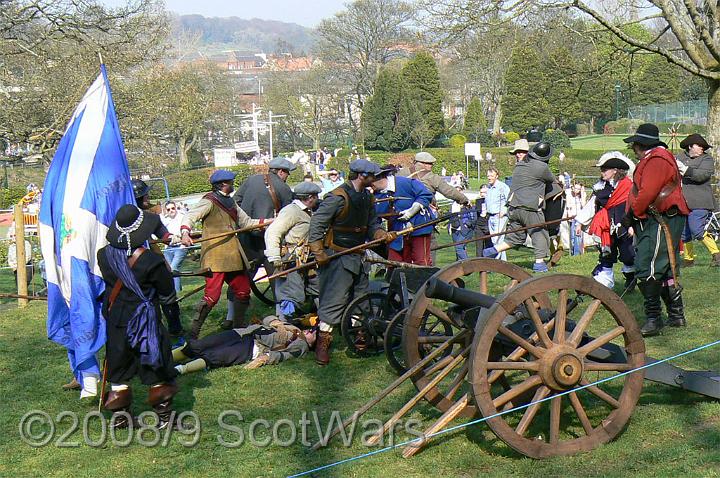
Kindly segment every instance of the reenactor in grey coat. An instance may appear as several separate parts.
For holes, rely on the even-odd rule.
[[[710,266],[715,267],[720,266],[720,252],[716,243],[712,236],[707,233],[706,227],[716,206],[711,182],[714,172],[714,159],[706,151],[712,147],[700,134],[692,134],[681,141],[680,146],[684,151],[676,157],[680,173],[682,174],[682,187],[683,195],[690,210],[682,237],[684,244],[683,267],[695,266],[694,241],[699,241],[703,243],[713,257]]]
[[[440,176],[432,172],[432,165],[437,161],[429,152],[421,152],[416,154],[413,165],[407,168],[403,168],[398,172],[398,176],[413,178],[420,180],[434,195],[438,192],[442,195],[462,205],[469,205],[470,201],[466,196],[448,183]]]
[[[319,199],[319,195],[322,190],[318,185],[310,182],[302,182],[295,187],[293,192],[295,197],[292,203],[283,208],[265,232],[265,255],[277,271],[286,265],[292,266],[296,264],[307,262],[308,251],[308,235],[311,217]],[[282,278],[276,279],[275,290],[278,313],[281,320],[287,320],[293,317],[298,307],[304,304],[309,296],[316,301],[319,294],[317,273],[313,270],[293,272]]]
[[[339,324],[344,310],[353,297],[362,294],[367,288],[369,280],[362,261],[362,252],[344,255],[332,260],[332,254],[363,244],[368,240],[383,239],[390,243],[397,235],[381,229],[376,218],[373,195],[367,190],[375,180],[375,175],[381,171],[379,165],[367,160],[359,159],[351,162],[348,181],[326,195],[317,211],[311,218],[308,241],[310,249],[319,265],[319,329],[316,347],[316,362],[320,365],[327,365],[329,361],[329,354],[333,327]]]

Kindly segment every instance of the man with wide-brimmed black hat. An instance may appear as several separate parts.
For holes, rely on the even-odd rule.
[[[639,126],[635,134],[624,139],[630,146],[639,161],[634,174],[634,184],[628,199],[628,212],[623,221],[624,227],[633,226],[636,237],[636,255],[635,262],[637,283],[644,297],[644,306],[647,319],[641,330],[644,336],[657,335],[664,325],[661,316],[661,296],[665,303],[668,316],[668,325],[678,327],[686,325],[681,290],[677,281],[678,268],[673,266],[679,261],[679,244],[686,218],[690,211],[682,193],[681,176],[674,156],[660,139],[657,126],[647,123]],[[665,240],[669,233],[671,240]]]
[[[701,135],[696,133],[690,135],[681,141],[680,146],[684,151],[677,156],[678,166],[682,176],[682,191],[690,211],[682,237],[684,244],[684,255],[683,266],[687,267],[695,265],[694,241],[701,241],[706,247],[712,256],[711,266],[720,267],[720,251],[713,237],[706,232],[706,227],[716,206],[711,182],[714,171],[714,160],[707,152],[711,147]]]
[[[107,367],[106,378],[110,385],[110,392],[103,399],[104,407],[114,412],[128,412],[132,401],[132,395],[129,384],[134,376],[138,375],[143,384],[150,386],[148,400],[158,414],[161,425],[166,425],[171,417],[172,398],[177,392],[169,335],[160,320],[160,305],[173,303],[177,301],[172,275],[163,257],[145,248],[147,241],[157,227],[160,220],[157,215],[143,211],[134,205],[129,204],[120,208],[107,234],[109,244],[97,252],[98,265],[106,285],[102,309],[106,321],[107,333],[106,353]],[[128,425],[128,414],[120,414],[115,422],[117,426]]]

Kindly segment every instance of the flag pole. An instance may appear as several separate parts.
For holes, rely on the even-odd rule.
[[[101,65],[105,64],[104,63],[102,55],[100,51],[97,52],[99,58],[100,64]]]

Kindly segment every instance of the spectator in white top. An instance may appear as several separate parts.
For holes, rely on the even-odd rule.
[[[15,228],[15,224],[12,223],[8,236],[11,242],[8,248],[7,258],[8,264],[13,271],[15,278],[15,283],[17,286],[17,271],[18,265],[17,260],[17,256]],[[25,246],[26,266],[26,281],[28,285],[31,283],[33,275],[32,258],[32,248],[30,243],[26,238],[24,242]]]
[[[184,218],[184,214],[180,212],[176,203],[172,201],[167,201],[164,207],[165,213],[160,219],[172,236],[181,236],[181,228]],[[163,253],[167,262],[173,271],[179,271],[181,265],[187,254],[187,249],[183,244],[171,244],[164,249]],[[182,290],[180,277],[174,277],[173,279],[176,291],[178,292]]]

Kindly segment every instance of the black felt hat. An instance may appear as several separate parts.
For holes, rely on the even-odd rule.
[[[708,144],[704,137],[697,133],[693,133],[688,136],[680,142],[680,147],[686,151],[691,145],[696,144],[700,146],[705,150],[712,148],[712,146]]]
[[[668,147],[665,143],[660,140],[659,131],[658,127],[656,125],[649,123],[639,125],[635,134],[622,140],[626,143],[636,143],[647,146],[661,146]]]
[[[158,215],[146,211],[142,211],[134,205],[126,204],[119,209],[113,222],[108,230],[106,237],[110,245],[116,248],[125,249],[131,249],[136,248],[144,244],[158,227],[160,223],[160,219]]]

